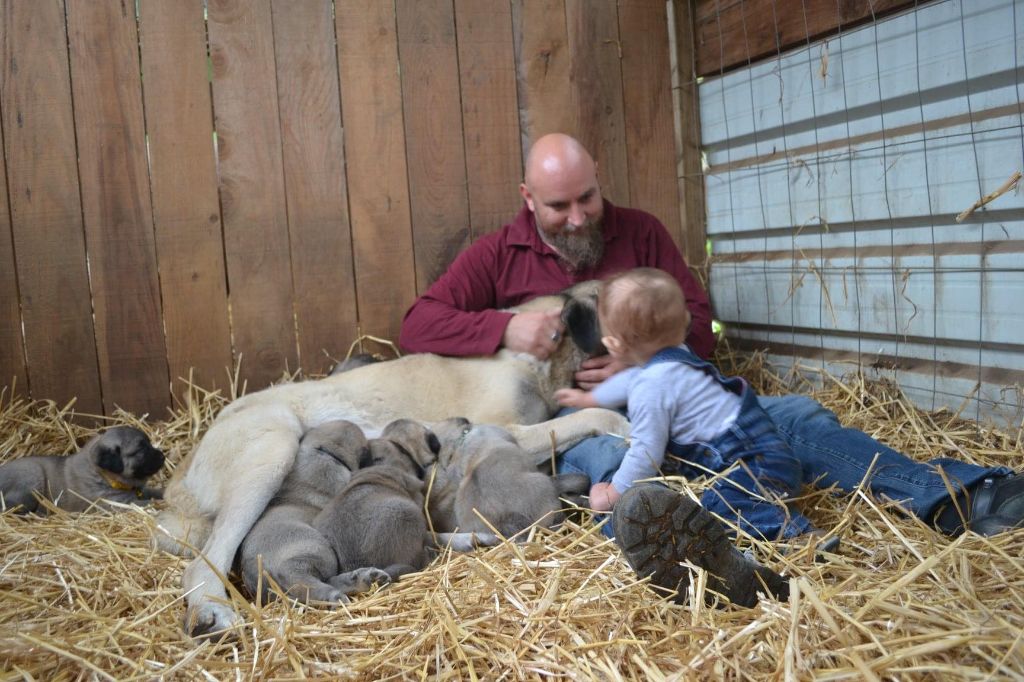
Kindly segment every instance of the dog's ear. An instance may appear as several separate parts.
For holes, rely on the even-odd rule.
[[[435,456],[439,455],[441,449],[441,445],[439,440],[436,435],[432,432],[428,432],[427,437],[427,444],[430,450]]]
[[[606,350],[601,343],[601,332],[594,302],[571,298],[566,303],[562,310],[561,319],[569,333],[571,339],[581,350],[591,356],[606,354]]]
[[[97,456],[96,462],[99,467],[108,471],[119,474],[124,471],[124,462],[120,450],[120,446],[106,447],[101,448]]]

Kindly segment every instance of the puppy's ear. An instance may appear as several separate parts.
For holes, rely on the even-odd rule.
[[[124,468],[124,462],[120,452],[120,447],[102,448],[97,455],[97,465],[101,468],[119,474],[123,472]]]
[[[427,440],[427,444],[430,450],[435,456],[439,455],[441,449],[441,445],[439,440],[436,435],[432,432],[428,432],[426,440]]]
[[[592,303],[576,299],[569,299],[563,308],[561,316],[563,323],[567,329],[572,340],[582,351],[592,356],[605,354],[606,350],[602,345],[600,340],[601,334],[596,309]]]

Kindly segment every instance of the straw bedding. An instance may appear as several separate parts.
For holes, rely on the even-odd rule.
[[[762,601],[757,608],[707,608],[699,598],[682,607],[672,604],[641,583],[586,516],[554,532],[535,532],[527,541],[460,556],[442,556],[426,570],[332,610],[300,606],[282,599],[257,608],[235,590],[235,605],[248,622],[243,635],[234,642],[193,644],[180,630],[183,602],[178,588],[185,561],[150,549],[153,513],[133,508],[25,519],[7,512],[0,520],[0,679],[299,679],[309,677],[355,679],[526,679],[552,676],[579,679],[1022,679],[1024,668],[1024,530],[988,539],[969,534],[951,541],[862,492],[842,496],[808,489],[800,507],[821,527],[839,531],[843,545],[822,564],[804,549],[781,556],[771,545],[740,539],[761,559],[794,579],[788,603]],[[1021,433],[987,429],[945,413],[919,413],[887,385],[826,378],[816,397],[850,423],[921,460],[944,454],[982,463],[1022,467]],[[12,401],[6,391],[0,397],[0,460],[31,453],[72,452],[90,433],[51,403]],[[144,421],[123,413],[112,421],[142,427],[168,456],[170,470],[193,445],[226,399],[199,390],[166,421]],[[782,382],[755,362],[740,368],[767,394],[782,389]],[[699,495],[702,484],[672,483]],[[703,582],[698,574],[690,591],[702,595]]]

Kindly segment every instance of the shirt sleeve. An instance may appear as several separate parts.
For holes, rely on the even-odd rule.
[[[636,390],[635,386],[629,395],[630,446],[611,482],[614,488],[621,494],[631,487],[636,481],[660,476],[660,469],[663,462],[670,431],[671,412],[658,393],[644,390]]]
[[[615,409],[626,406],[630,384],[639,369],[634,367],[630,367],[609,377],[592,390],[592,396],[600,407]]]
[[[409,353],[428,352],[452,356],[489,355],[497,352],[512,313],[495,310],[496,298],[493,274],[498,266],[495,247],[487,242],[477,242],[461,253],[442,276],[421,296],[417,299],[405,315],[400,335],[400,346]]]
[[[664,226],[653,215],[654,228],[651,232],[650,252],[654,258],[652,265],[669,273],[678,281],[686,297],[688,309],[691,315],[691,327],[685,342],[700,358],[709,359],[714,350],[716,342],[711,326],[712,315],[709,299],[703,287],[687,265],[675,243]]]

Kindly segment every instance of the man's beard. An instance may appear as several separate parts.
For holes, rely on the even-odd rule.
[[[599,220],[588,222],[573,232],[563,231],[555,235],[541,233],[544,240],[558,252],[562,260],[566,262],[572,270],[578,272],[594,268],[601,262],[604,252],[603,223]]]

